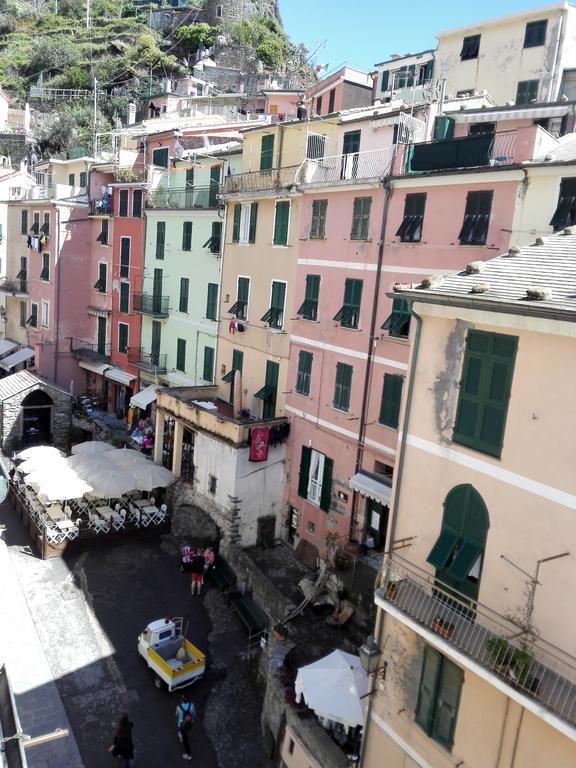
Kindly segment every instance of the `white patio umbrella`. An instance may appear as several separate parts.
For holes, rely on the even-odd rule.
[[[111,452],[105,452],[95,455],[76,454],[69,457],[65,460],[68,468],[74,470],[80,475],[84,472],[94,470],[100,470],[105,471],[115,468],[114,462],[108,458]]]
[[[66,461],[62,456],[50,454],[43,456],[38,454],[34,457],[24,460],[18,467],[18,471],[24,474],[28,474],[36,470],[64,468],[67,466]]]
[[[88,441],[77,444],[72,447],[72,454],[76,455],[80,454],[90,456],[115,450],[114,446],[103,441]]]
[[[125,448],[116,450],[114,453],[103,454],[108,458],[109,457],[116,465],[131,469],[135,467],[139,467],[146,466],[151,463],[149,458],[137,451]]]
[[[298,670],[295,685],[296,699],[299,703],[303,695],[306,705],[315,712],[317,716],[340,723],[346,727],[352,727],[364,724],[366,700],[361,698],[368,692],[368,676],[361,666],[359,657],[337,650],[327,656]]]
[[[61,457],[65,456],[64,452],[52,446],[47,446],[43,445],[41,446],[34,446],[26,449],[17,454],[17,458],[25,460],[30,459],[34,459],[42,457],[55,456]]]
[[[49,501],[62,501],[81,498],[87,493],[93,490],[91,485],[77,478],[74,480],[64,480],[58,477],[56,477],[39,485],[38,493],[45,496]]]
[[[144,467],[136,466],[128,471],[134,477],[135,483],[134,488],[143,491],[151,491],[156,488],[161,487],[165,487],[173,483],[176,479],[172,472],[161,466],[147,462]]]
[[[117,498],[127,493],[135,488],[135,478],[130,473],[119,471],[106,471],[92,474],[84,478],[93,488],[93,494],[103,498]]]

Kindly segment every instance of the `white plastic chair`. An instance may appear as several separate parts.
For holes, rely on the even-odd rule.
[[[154,516],[154,520],[156,524],[161,524],[164,520],[166,516],[167,512],[167,506],[166,504],[162,504],[158,511],[156,512]]]
[[[90,519],[89,527],[97,533],[105,533],[109,531],[109,524],[95,513],[91,512],[89,514],[89,521]]]
[[[129,509],[128,522],[132,523],[139,527],[140,523],[140,512],[139,508],[132,504],[129,504]]]
[[[124,528],[125,524],[126,514],[126,510],[122,508],[119,512],[115,512],[112,518],[112,525],[115,531],[119,531],[120,529]]]
[[[151,496],[149,500],[150,505],[153,506],[155,505],[155,497],[153,496]]]

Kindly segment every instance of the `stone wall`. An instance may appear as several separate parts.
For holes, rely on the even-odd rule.
[[[55,446],[63,450],[68,450],[70,441],[72,422],[72,410],[73,398],[68,394],[49,386],[39,379],[37,384],[25,389],[2,402],[1,407],[2,419],[1,436],[3,453],[9,453],[21,448],[23,424],[23,415],[22,404],[25,398],[33,392],[39,389],[45,392],[53,400],[52,415],[52,440]]]
[[[271,16],[280,17],[278,0],[207,0],[203,14],[203,19],[213,25],[217,25],[238,22],[244,20],[249,20],[257,16]],[[221,8],[221,16],[218,12],[218,8]]]

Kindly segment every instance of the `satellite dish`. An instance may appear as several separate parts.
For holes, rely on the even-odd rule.
[[[6,500],[8,493],[8,484],[4,476],[0,476],[0,503],[2,503]]]

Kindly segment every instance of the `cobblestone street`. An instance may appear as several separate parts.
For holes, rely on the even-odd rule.
[[[268,763],[264,757],[260,731],[261,696],[250,663],[241,656],[247,644],[243,630],[222,595],[210,584],[201,597],[191,598],[188,575],[179,574],[178,543],[168,536],[107,547],[96,547],[68,558],[43,561],[31,554],[25,533],[8,503],[0,507],[0,522],[7,526],[0,565],[3,571],[12,569],[14,591],[21,590],[22,600],[12,606],[13,632],[30,637],[36,634],[46,659],[43,677],[36,680],[32,672],[20,686],[21,669],[11,669],[24,732],[38,734],[61,723],[59,693],[80,751],[81,763],[71,738],[28,750],[30,768],[98,768],[108,761],[108,750],[117,716],[126,710],[134,722],[135,768],[152,768],[184,764],[176,733],[174,710],[181,695],[155,689],[151,674],[136,651],[137,635],[149,621],[165,615],[183,615],[190,640],[208,655],[207,673],[200,682],[188,689],[199,714],[192,732],[193,763],[204,768],[264,768]],[[23,645],[19,667],[34,650]],[[16,648],[12,647],[12,659],[20,657]],[[0,633],[0,651],[7,637]]]

